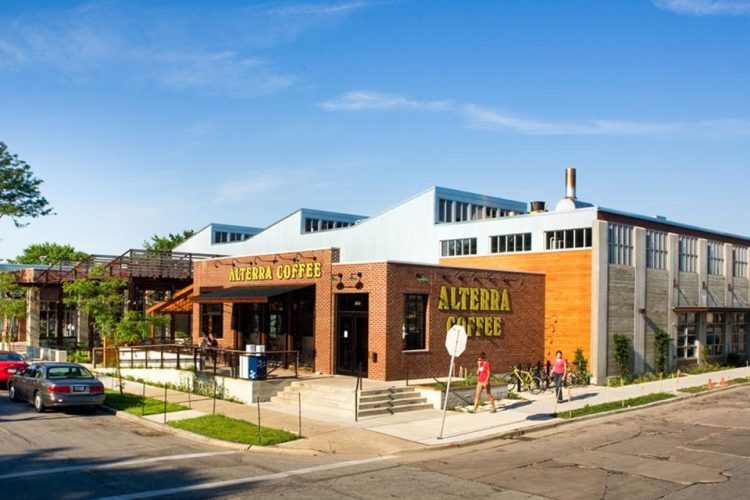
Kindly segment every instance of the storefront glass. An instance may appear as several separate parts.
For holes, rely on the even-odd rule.
[[[725,327],[725,315],[722,313],[707,313],[705,356],[717,356],[723,354]]]
[[[732,334],[729,352],[745,356],[747,345],[747,338],[748,316],[746,313],[736,313],[732,315]]]
[[[696,356],[697,326],[696,313],[680,313],[678,316],[677,339],[677,347],[676,351],[677,359],[694,359]]]

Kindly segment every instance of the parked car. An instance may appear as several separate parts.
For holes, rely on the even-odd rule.
[[[12,351],[0,351],[0,385],[7,387],[8,382],[12,375],[19,371],[21,371],[27,367],[27,364],[22,355]]]
[[[10,379],[8,388],[10,401],[27,401],[32,403],[37,412],[42,412],[51,407],[88,406],[93,407],[103,404],[105,397],[103,384],[84,366],[73,363],[36,363],[28,366],[23,372],[15,373]]]

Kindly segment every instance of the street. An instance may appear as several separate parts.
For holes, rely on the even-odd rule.
[[[700,398],[563,426],[512,439],[492,441],[478,446],[409,454],[397,457],[346,457],[334,454],[319,457],[247,453],[216,448],[152,430],[109,415],[58,411],[37,415],[30,405],[8,403],[6,391],[0,391],[0,492],[4,498],[133,498],[156,497],[193,498],[219,497],[224,498],[451,498],[455,497],[588,499],[593,498],[741,498],[750,490],[750,387],[743,387]]]

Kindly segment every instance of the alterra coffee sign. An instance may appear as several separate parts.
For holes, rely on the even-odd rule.
[[[509,294],[507,289],[497,289],[477,287],[454,287],[445,285],[441,287],[438,305],[438,310],[442,312],[456,312],[448,317],[446,324],[446,331],[457,324],[464,327],[469,337],[498,337],[502,335],[502,317],[499,313],[511,311]]]
[[[322,276],[322,266],[320,262],[311,262],[309,263],[302,263],[280,264],[273,267],[269,265],[263,266],[238,267],[230,269],[229,278],[229,282],[252,282],[276,280],[286,280],[317,279]]]

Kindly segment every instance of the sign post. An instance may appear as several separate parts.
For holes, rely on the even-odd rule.
[[[451,357],[446,393],[443,408],[443,414],[440,433],[437,439],[443,439],[443,434],[447,408],[447,403],[450,392],[450,388],[455,358],[460,356],[465,351],[467,340],[467,334],[463,326],[459,325],[454,325],[447,333],[445,342],[446,348]]]

